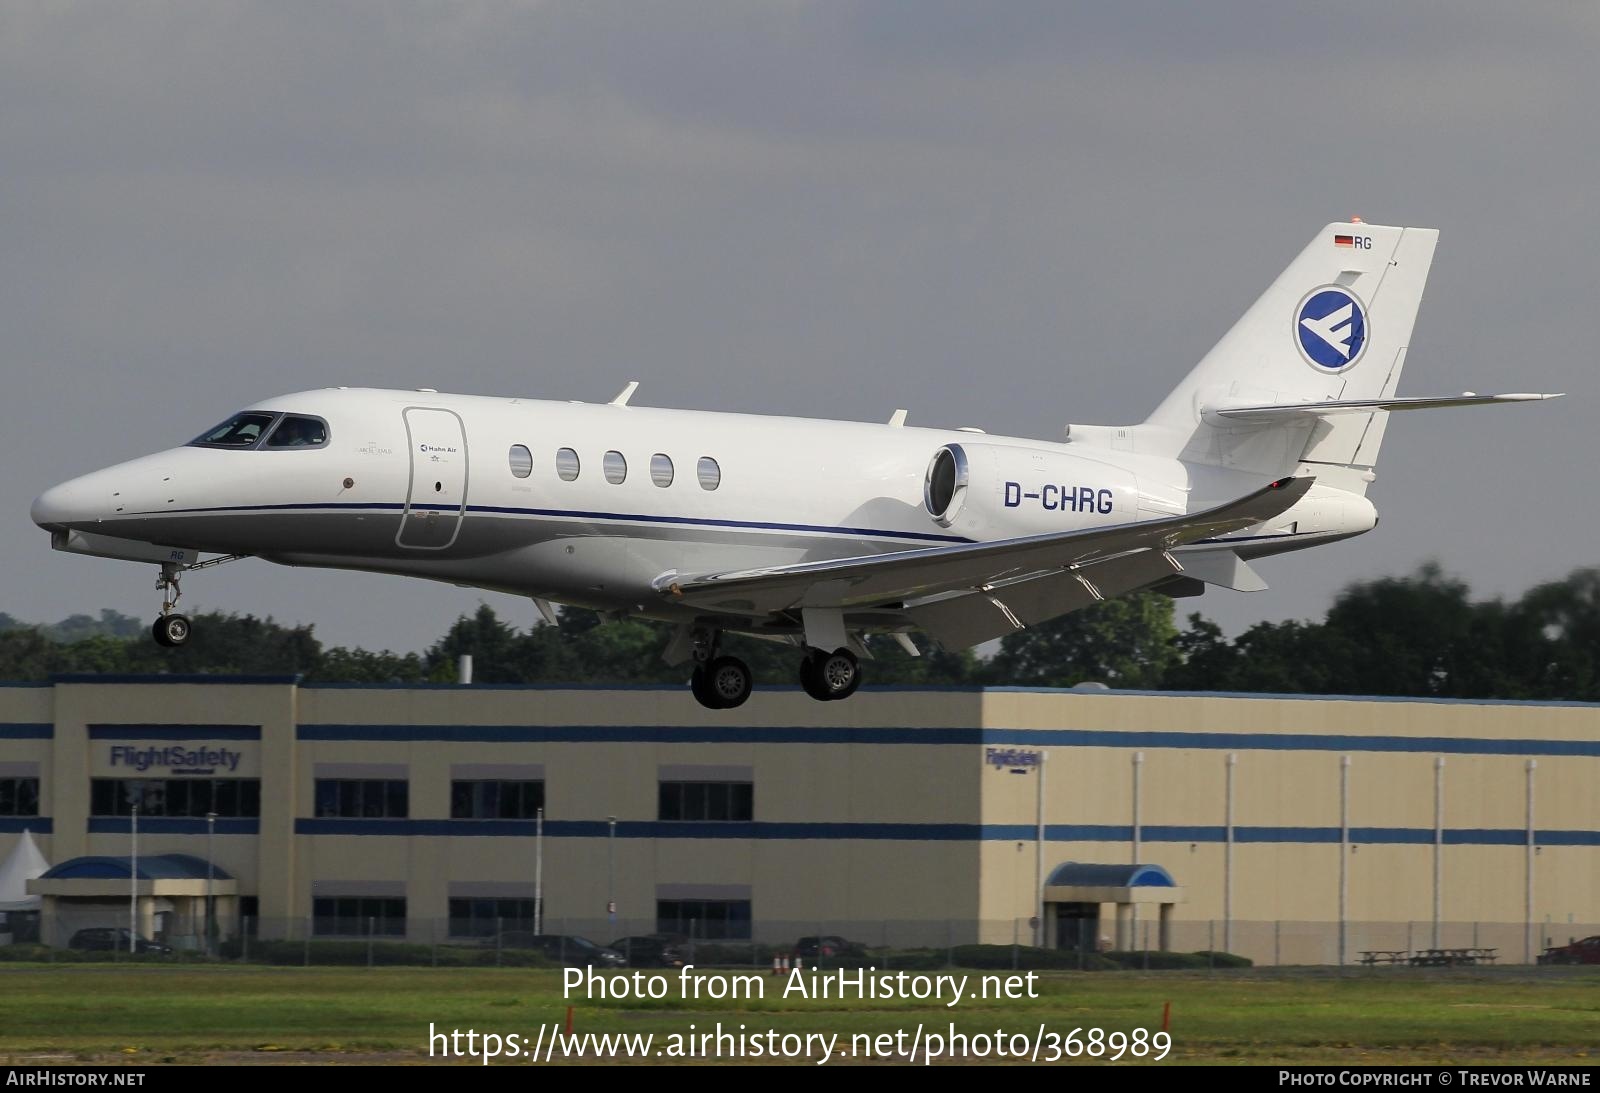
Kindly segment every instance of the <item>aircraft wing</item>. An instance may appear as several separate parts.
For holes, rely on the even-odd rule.
[[[714,612],[756,617],[798,608],[853,608],[898,604],[951,592],[982,590],[1028,578],[1089,567],[1125,556],[1146,555],[1179,572],[1182,568],[1164,557],[1168,550],[1197,540],[1237,531],[1271,519],[1294,505],[1310,489],[1313,477],[1285,478],[1228,503],[1201,512],[1097,528],[756,569],[692,575],[667,574],[655,581],[658,592],[676,601]]]

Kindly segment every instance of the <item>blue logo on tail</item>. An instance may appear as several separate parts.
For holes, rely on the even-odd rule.
[[[1366,309],[1359,299],[1343,287],[1327,286],[1312,291],[1301,303],[1296,313],[1295,333],[1300,350],[1305,359],[1320,371],[1331,373],[1343,372],[1357,363],[1365,348],[1367,337]]]

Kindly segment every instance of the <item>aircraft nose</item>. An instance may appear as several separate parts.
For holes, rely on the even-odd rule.
[[[56,530],[95,519],[80,480],[73,480],[48,489],[34,500],[31,509],[31,517],[34,523],[45,530]]]

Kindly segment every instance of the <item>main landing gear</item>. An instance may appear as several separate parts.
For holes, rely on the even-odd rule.
[[[748,665],[739,658],[720,654],[717,649],[719,635],[713,632],[699,632],[694,635],[694,669],[691,678],[691,690],[695,698],[708,709],[731,709],[742,705],[753,691],[753,675]],[[799,665],[799,679],[802,687],[809,696],[821,702],[846,699],[860,687],[862,675],[857,657],[848,649],[842,648],[829,652],[814,648],[808,650]]]
[[[730,709],[742,705],[749,697],[753,689],[753,675],[747,664],[737,657],[718,654],[720,632],[702,629],[693,634],[693,658],[695,665],[691,679],[691,690],[695,698],[708,709]]]
[[[841,648],[829,653],[813,647],[800,662],[799,677],[802,688],[812,698],[821,701],[841,700],[850,697],[860,687],[862,675],[857,658],[849,649]]]

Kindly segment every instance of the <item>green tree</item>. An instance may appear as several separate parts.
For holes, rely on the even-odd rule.
[[[1178,661],[1172,599],[1156,593],[1142,592],[1106,600],[1003,638],[1000,650],[981,674],[985,682],[1038,686],[1071,686],[1084,682],[1101,682],[1116,688],[1159,688],[1168,672]]]

